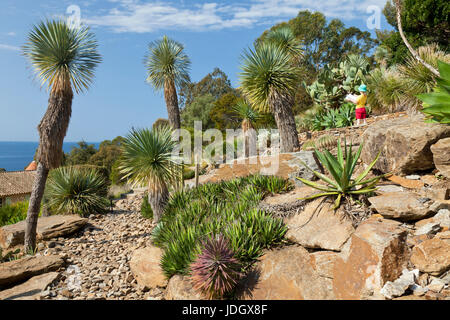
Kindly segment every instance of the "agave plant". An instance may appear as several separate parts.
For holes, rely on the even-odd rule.
[[[47,205],[53,213],[60,214],[78,214],[81,216],[86,216],[93,213],[102,213],[106,212],[109,206],[109,202],[107,198],[107,182],[96,170],[84,168],[70,167],[61,167],[50,172],[46,187],[44,196],[47,202]]]
[[[209,299],[222,299],[234,289],[241,275],[241,265],[238,259],[235,258],[235,254],[230,248],[229,243],[221,234],[216,237],[211,238],[204,242],[202,251],[191,266],[192,280],[195,289],[199,290]]]
[[[437,80],[438,85],[432,93],[418,95],[418,98],[424,102],[424,108],[420,111],[427,115],[427,122],[436,122],[446,124],[450,124],[450,64],[440,61],[439,60],[438,64],[440,76]]]
[[[378,160],[381,151],[371,164],[355,179],[352,178],[355,168],[363,147],[362,143],[355,155],[352,151],[352,143],[349,147],[344,140],[344,152],[342,149],[340,140],[337,146],[337,157],[333,156],[328,150],[320,151],[315,148],[315,152],[320,162],[331,174],[331,178],[310,168],[303,162],[304,166],[313,172],[315,176],[326,183],[327,185],[317,183],[301,178],[297,178],[305,184],[323,192],[303,199],[312,199],[324,196],[337,196],[334,206],[335,210],[340,206],[341,200],[344,197],[370,193],[376,190],[376,184],[384,175],[369,179],[365,179],[369,172]]]

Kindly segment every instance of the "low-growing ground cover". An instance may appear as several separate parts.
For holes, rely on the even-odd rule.
[[[202,241],[221,235],[228,241],[231,249],[242,265],[243,272],[262,254],[262,250],[281,243],[286,232],[287,228],[281,219],[273,217],[271,213],[258,209],[257,206],[264,197],[270,194],[282,193],[290,190],[294,187],[289,181],[281,178],[256,175],[233,180],[202,185],[196,188],[177,192],[172,195],[160,222],[155,228],[152,235],[153,243],[164,251],[161,263],[163,270],[168,278],[176,274],[189,274],[191,265],[202,250]]]

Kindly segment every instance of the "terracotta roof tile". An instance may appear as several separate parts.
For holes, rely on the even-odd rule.
[[[25,169],[25,171],[36,171],[37,169],[37,165],[35,161],[32,161]]]
[[[31,193],[34,180],[35,179],[36,171],[17,171],[15,172],[0,172],[0,196],[2,197],[14,195]]]

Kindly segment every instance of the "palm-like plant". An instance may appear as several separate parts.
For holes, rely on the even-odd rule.
[[[290,28],[288,27],[284,27],[282,28],[276,29],[270,32],[267,36],[264,41],[278,46],[283,50],[288,53],[291,57],[293,62],[298,62],[303,56],[303,49],[301,45]]]
[[[242,131],[245,132],[250,129],[255,129],[258,121],[262,118],[260,113],[254,108],[246,101],[244,99],[240,99],[232,108],[233,111],[237,118],[242,121],[241,124]]]
[[[157,223],[163,214],[166,205],[169,198],[169,187],[177,182],[179,178],[180,166],[177,159],[171,154],[176,144],[172,139],[172,131],[168,125],[151,130],[147,129],[132,130],[127,136],[122,145],[123,150],[119,168],[125,180],[127,179],[136,186],[148,186],[148,199],[154,214],[154,221]]]
[[[25,250],[34,250],[36,243],[36,226],[42,198],[49,170],[59,166],[63,156],[62,145],[70,120],[73,95],[73,88],[78,93],[88,89],[94,78],[94,70],[101,61],[101,57],[97,50],[98,45],[93,33],[90,32],[88,27],[72,28],[64,21],[60,20],[44,21],[34,27],[28,36],[28,41],[23,48],[23,53],[33,68],[42,85],[47,85],[50,95],[48,103],[48,108],[38,127],[40,138],[37,154],[38,167],[37,174],[30,197],[25,236]]]
[[[292,108],[294,101],[294,92],[298,82],[298,69],[291,64],[292,56],[281,47],[271,43],[264,42],[256,46],[254,50],[244,51],[242,71],[240,75],[241,88],[248,99],[258,110],[265,112],[269,111],[274,114],[275,120],[280,133],[282,152],[292,152],[300,147],[298,139],[298,135]]]
[[[78,214],[81,216],[87,216],[93,213],[102,213],[106,212],[109,206],[109,202],[107,198],[108,189],[106,180],[94,169],[90,168],[70,167],[63,167],[51,171],[49,175],[45,192],[45,197],[47,201],[46,205],[50,208],[53,213],[62,214],[70,213],[71,214]]]
[[[164,95],[167,108],[170,125],[175,129],[180,129],[180,114],[177,93],[177,87],[179,88],[184,84],[190,82],[189,71],[191,62],[189,58],[184,52],[184,47],[182,44],[164,36],[162,40],[155,41],[149,44],[149,53],[145,58],[144,62],[147,70],[147,82],[151,84],[156,90],[164,90]]]
[[[352,151],[352,143],[349,147],[344,141],[344,153],[341,146],[341,140],[337,145],[337,159],[326,149],[321,152],[315,149],[317,157],[323,166],[328,170],[332,177],[330,178],[308,167],[305,163],[301,163],[306,167],[313,172],[315,176],[326,183],[327,185],[317,183],[301,178],[297,178],[305,184],[323,192],[303,199],[312,199],[324,196],[337,196],[335,202],[334,209],[337,209],[340,205],[342,197],[351,196],[362,194],[366,194],[375,191],[375,187],[378,182],[384,175],[369,179],[365,179],[369,172],[377,161],[381,153],[379,153],[372,163],[355,179],[352,178],[355,168],[363,147],[362,143],[355,155]],[[357,186],[362,186],[358,190]]]

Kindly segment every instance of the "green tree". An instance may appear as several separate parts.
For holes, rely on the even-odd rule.
[[[77,142],[78,146],[79,147],[72,147],[71,151],[67,154],[66,153],[64,164],[67,165],[81,165],[90,163],[90,161],[91,157],[95,155],[97,152],[97,150],[94,145],[90,144],[88,144],[84,141]]]
[[[147,70],[147,82],[151,84],[156,90],[163,90],[170,124],[175,129],[179,129],[181,125],[180,120],[180,114],[177,93],[177,87],[179,88],[185,83],[190,82],[189,71],[191,62],[189,58],[184,52],[184,47],[182,44],[164,36],[162,40],[158,40],[149,44],[149,53],[145,58],[145,63]]]
[[[214,128],[214,123],[209,115],[214,106],[216,99],[212,94],[209,93],[204,95],[196,97],[193,101],[182,110],[181,117],[183,126],[193,128],[194,126],[194,121],[202,121],[202,128],[205,129]]]
[[[205,76],[203,79],[196,83],[195,82],[185,83],[182,87],[180,91],[180,107],[185,108],[188,106],[197,98],[204,95],[211,94],[214,98],[216,100],[220,98],[223,95],[234,90],[228,77],[223,71],[216,67],[212,72]]]
[[[408,41],[415,48],[436,42],[443,50],[450,51],[450,45],[448,40],[450,37],[450,5],[448,1],[444,0],[402,0],[402,6],[401,19],[403,30]],[[389,49],[393,56],[390,65],[404,62],[404,58],[407,57],[408,50],[402,39],[398,30],[396,15],[396,7],[392,1],[388,1],[384,7],[383,12],[389,24],[396,30],[388,33],[378,33],[377,35],[381,44]]]
[[[94,70],[101,61],[101,57],[97,50],[98,45],[94,35],[90,32],[88,27],[72,28],[63,20],[48,20],[33,27],[23,48],[23,54],[28,60],[42,84],[47,84],[50,94],[47,110],[38,127],[40,139],[37,155],[38,166],[35,180],[29,202],[29,206],[27,214],[24,245],[25,251],[34,250],[36,245],[36,231],[38,216],[47,178],[50,169],[57,168],[61,163],[63,156],[62,145],[70,120],[74,90],[78,93],[88,89],[94,77]]]
[[[135,185],[144,186],[148,186],[148,200],[152,208],[154,215],[154,221],[157,223],[162,216],[166,205],[169,199],[169,187],[175,183],[179,178],[180,166],[171,155],[175,144],[171,136],[172,132],[169,127],[159,127],[154,130],[145,129],[133,130],[128,134],[123,144],[123,153],[120,162],[120,169],[123,176]]]
[[[234,92],[229,92],[221,96],[215,103],[209,114],[210,118],[214,123],[215,128],[220,130],[231,129],[235,129],[239,127],[239,121],[236,120],[232,108],[237,102],[239,98],[239,95],[237,91],[232,91]]]

